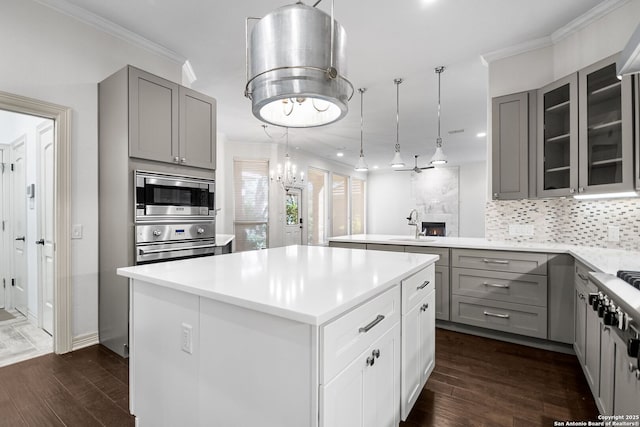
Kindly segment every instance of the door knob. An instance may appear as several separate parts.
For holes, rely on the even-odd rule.
[[[45,242],[43,238],[40,239],[35,242],[35,243],[39,245],[44,245],[44,241]]]
[[[24,243],[25,239],[25,236],[20,236],[22,237],[15,238],[15,241],[23,241]]]

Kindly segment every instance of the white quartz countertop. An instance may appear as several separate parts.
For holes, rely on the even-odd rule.
[[[313,325],[319,325],[351,309],[399,283],[399,279],[411,275],[438,260],[438,255],[395,253],[312,246],[288,246],[279,248],[181,260],[121,268],[116,271],[119,275],[182,291]]]
[[[215,238],[215,242],[216,246],[224,246],[231,242],[235,237],[235,235],[229,234],[216,234]]]
[[[640,270],[640,252],[580,246],[555,243],[524,243],[500,241],[490,241],[483,238],[445,237],[422,237],[417,240],[411,236],[401,235],[359,234],[361,235],[350,235],[330,238],[329,242],[364,243],[415,246],[459,248],[516,251],[554,253],[566,253],[573,256],[589,268],[597,272],[607,273],[615,275],[618,270]]]

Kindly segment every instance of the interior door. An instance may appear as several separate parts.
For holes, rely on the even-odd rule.
[[[0,220],[5,221],[5,209],[9,204],[6,199],[5,182],[4,176],[8,173],[5,157],[5,151],[4,147],[0,146]],[[0,281],[5,280],[5,284],[8,276],[9,262],[5,251],[7,250],[5,246],[6,235],[4,228],[0,234]],[[0,308],[5,308],[5,288],[0,288]]]
[[[12,271],[11,296],[14,308],[24,315],[27,316],[27,291],[26,236],[26,198],[25,175],[26,169],[25,154],[26,136],[22,136],[11,144],[11,213],[12,245]]]
[[[39,246],[38,262],[39,266],[39,286],[41,298],[39,304],[41,310],[42,328],[53,336],[54,274],[54,193],[55,162],[54,151],[54,125],[53,121],[48,120],[37,128],[39,161],[38,187],[38,206],[39,238],[38,242]]]
[[[302,189],[289,188],[285,194],[285,215],[284,232],[285,234],[284,245],[298,245],[302,244],[302,230],[303,226],[302,213]]]

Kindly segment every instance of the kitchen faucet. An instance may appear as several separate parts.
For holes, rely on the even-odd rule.
[[[408,223],[408,225],[413,226],[415,226],[415,238],[418,239],[420,235],[421,236],[425,236],[425,232],[423,231],[419,231],[420,225],[419,219],[418,217],[418,213],[416,209],[412,209],[410,212],[409,216],[407,217]]]

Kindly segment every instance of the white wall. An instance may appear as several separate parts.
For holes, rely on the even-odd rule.
[[[234,234],[233,223],[234,218],[233,175],[233,159],[261,159],[268,160],[270,169],[275,171],[278,163],[282,164],[286,150],[284,144],[274,142],[266,137],[264,142],[250,143],[228,140],[224,134],[218,134],[216,177],[216,199],[217,207],[222,209],[218,213],[216,224],[216,233],[229,234]],[[297,150],[291,146],[289,152],[293,164],[295,164],[298,172],[303,171],[306,179],[308,175],[308,168],[312,167],[362,179],[366,179],[366,173],[355,172],[352,167],[336,162],[315,157],[301,150]],[[278,183],[272,182],[270,187],[269,206],[269,247],[278,247],[283,245],[284,234],[284,192]],[[307,210],[307,191],[304,185],[303,192],[303,208],[302,212],[305,223],[308,217]],[[307,242],[307,232],[306,227],[303,231],[303,243]],[[275,141],[282,131],[273,130]]]
[[[369,174],[367,195],[368,199],[368,217],[367,234],[409,234],[413,233],[413,227],[408,227],[406,218],[415,205],[415,201],[410,194],[412,172],[382,171]],[[460,164],[459,183],[460,198],[459,209],[459,224],[461,237],[484,237],[484,214],[486,198],[486,162]]]
[[[98,332],[97,292],[98,282],[98,240],[97,112],[97,83],[127,64],[131,64],[176,82],[181,81],[181,64],[107,34],[31,0],[11,0],[2,2],[0,17],[0,49],[3,65],[0,69],[0,90],[66,106],[72,108],[71,139],[71,223],[83,225],[83,239],[71,240],[72,329],[74,337]]]

